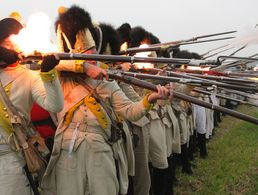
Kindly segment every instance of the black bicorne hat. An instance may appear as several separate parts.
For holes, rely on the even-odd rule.
[[[90,14],[83,9],[75,5],[65,11],[64,13],[60,14],[56,22],[56,30],[59,24],[60,26],[62,31],[67,37],[68,38],[71,45],[74,46],[74,45],[76,41],[76,35],[79,31],[84,29],[87,28],[91,31],[93,29],[94,29],[91,18]]]
[[[13,34],[18,34],[21,29],[23,28],[22,24],[15,19],[13,18],[7,18],[0,20],[0,43],[2,42],[8,37]]]

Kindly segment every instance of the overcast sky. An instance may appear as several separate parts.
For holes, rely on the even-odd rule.
[[[91,15],[92,19],[96,21],[109,23],[116,27],[125,22],[129,23],[133,26],[140,25],[158,37],[163,42],[185,39],[191,38],[195,36],[227,31],[236,30],[240,32],[246,32],[253,30],[258,21],[258,0],[158,0],[129,0],[125,1],[121,0],[58,0],[0,0],[1,5],[0,18],[7,17],[11,11],[19,11],[21,14],[25,23],[30,14],[40,11],[44,12],[49,15],[53,23],[57,16],[57,10],[59,6],[70,6],[76,4],[87,10]],[[201,53],[227,43],[227,41],[221,41],[217,43],[201,44],[197,44],[193,46],[186,46],[182,48]],[[238,54],[246,55],[258,53],[258,46],[254,45]],[[240,36],[239,32],[235,36]]]

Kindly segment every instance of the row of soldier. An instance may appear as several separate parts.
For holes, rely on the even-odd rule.
[[[41,64],[39,73],[26,68],[17,64],[18,54],[15,47],[9,40],[10,35],[18,33],[23,26],[16,20],[9,17],[0,21],[0,60],[1,66],[0,79],[12,103],[29,122],[31,109],[31,118],[34,125],[44,138],[52,153],[44,175],[40,183],[40,194],[55,194],[60,195],[71,194],[82,195],[86,194],[97,195],[103,194],[166,195],[173,194],[173,186],[176,179],[176,165],[180,155],[183,173],[192,174],[190,158],[195,146],[197,137],[201,158],[207,158],[206,140],[210,138],[214,126],[213,115],[220,122],[220,114],[172,97],[173,90],[189,94],[205,101],[210,101],[208,97],[191,91],[194,87],[168,83],[162,83],[163,87],[156,81],[148,81],[157,84],[158,93],[141,89],[122,82],[112,81],[104,79],[107,75],[106,68],[119,67],[124,70],[129,70],[132,65],[124,63],[106,63],[75,60],[59,60],[53,55],[46,56]],[[80,53],[118,54],[123,43],[127,43],[127,47],[137,47],[143,43],[154,44],[159,42],[158,38],[140,27],[131,28],[129,24],[123,24],[117,30],[107,24],[93,24],[89,13],[78,6],[67,8],[61,7],[56,22],[56,31],[58,42],[59,52]],[[13,131],[10,118],[8,118],[8,110],[3,109],[0,133],[1,137],[0,150],[0,194],[32,194],[31,190],[23,170],[24,161],[19,152],[15,152],[12,148]],[[179,58],[199,58],[196,54],[178,50],[173,50],[172,56]],[[171,57],[171,53],[162,51],[156,53],[152,51],[151,56]],[[69,76],[57,76],[57,71],[69,71],[75,73]],[[84,77],[79,77],[77,73],[85,73]],[[3,101],[0,106],[5,108]]]

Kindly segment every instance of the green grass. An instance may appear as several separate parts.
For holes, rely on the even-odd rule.
[[[181,173],[179,169],[177,171],[177,177],[179,181],[175,188],[175,194],[185,195],[190,194],[207,195],[216,194],[225,195],[229,194],[236,195],[244,194],[249,195],[258,195],[258,125],[247,122],[229,116],[225,116],[220,124],[220,128],[217,128],[216,133],[207,145],[208,149],[208,158],[204,160],[197,157],[193,164],[196,164],[196,168],[193,168],[194,174],[190,176]],[[240,106],[237,110],[243,113],[254,116],[258,119],[258,108],[254,107]]]

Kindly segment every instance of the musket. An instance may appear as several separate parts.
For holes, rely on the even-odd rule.
[[[232,89],[244,91],[249,91],[256,92],[258,88],[254,87],[242,86],[240,84],[234,85],[229,84],[216,81],[208,80],[209,79],[200,78],[193,76],[191,76],[186,74],[182,74],[175,72],[170,72],[172,71],[168,72],[167,71],[168,76],[181,77],[191,79],[198,79],[208,84],[209,82],[209,85],[215,85],[219,87]]]
[[[202,58],[202,59],[206,59],[217,55],[224,52],[229,50],[233,48],[233,47],[229,48],[228,48],[217,52],[208,56]]]
[[[175,97],[191,103],[199,105],[210,109],[217,110],[219,111],[243,120],[256,124],[258,124],[258,119],[251,116],[234,111],[226,108],[202,101],[198,99],[184,94],[179,92],[173,91],[173,96]],[[108,74],[110,79],[112,79],[120,81],[133,85],[143,88],[148,89],[153,91],[157,91],[156,85],[153,84],[143,80],[123,74],[122,73],[121,71],[108,70],[107,72]],[[86,76],[85,74],[68,72],[64,71],[60,73],[60,76],[69,77],[80,77],[85,78]]]
[[[257,79],[258,75],[258,72],[252,74],[248,73],[250,74],[246,73],[240,73],[226,72],[226,74],[230,76],[245,77],[256,77]]]
[[[247,47],[247,44],[243,46],[238,49],[229,55],[230,57],[234,55],[240,51]],[[221,63],[226,60],[227,59],[223,59],[222,61],[221,59]]]
[[[258,83],[258,81],[249,79],[244,79],[236,77],[227,77],[229,76],[225,73],[210,70],[206,71],[201,70],[197,70],[181,69],[177,68],[173,70],[169,70],[169,69],[165,72],[169,73],[177,71],[177,72],[181,72],[187,75],[205,79],[214,80],[224,82],[232,82],[232,84],[237,83],[241,85],[248,84],[252,84],[257,85]],[[148,73],[150,72],[155,74],[163,70],[156,68],[151,68],[149,69],[142,69],[141,72],[145,72]]]
[[[173,69],[166,69],[169,71],[173,71],[187,73],[201,74],[205,74],[219,76],[229,76],[226,73],[212,70],[197,70],[185,69],[175,68]]]
[[[62,53],[54,53],[54,55],[58,57],[61,60],[92,60],[108,62],[128,62],[132,64],[137,62],[144,63],[163,63],[167,64],[174,63],[187,64],[193,66],[198,66],[208,64],[213,64],[217,65],[217,60],[199,60],[191,59],[171,58],[165,58],[145,57],[128,56],[112,55],[106,55],[94,54],[90,54]],[[23,58],[22,61],[29,61],[42,60],[43,56],[41,55],[30,55],[28,56]]]
[[[32,175],[29,170],[27,165],[26,164],[23,168],[27,178],[29,182],[29,183],[34,195],[40,195],[40,193],[37,186],[36,182],[34,180]]]
[[[197,39],[207,38],[209,37],[222,35],[229,34],[237,32],[238,31],[228,31],[226,32],[218,33],[205,35],[193,37],[189,39],[175,41],[163,43],[157,44],[148,45],[151,47],[160,49],[161,48],[167,46],[173,46],[171,45],[175,46],[183,43],[189,42],[193,42],[199,40]],[[133,50],[134,49],[141,49],[143,48],[134,47],[123,51],[122,50],[120,54],[125,54]],[[149,50],[143,50],[146,51],[151,51]],[[143,52],[141,51],[136,51],[139,52]]]
[[[198,84],[205,86],[217,85],[219,87],[223,87],[231,89],[244,90],[251,90],[256,91],[257,89],[257,85],[258,81],[254,80],[241,79],[237,78],[230,78],[223,76],[214,76],[206,75],[183,73],[183,74],[172,71],[166,71],[166,75],[179,78],[182,78],[177,81],[175,78],[170,80],[175,80],[172,82],[177,82],[186,83],[186,80],[189,84],[193,83]],[[156,68],[151,68],[149,69],[141,69],[142,72],[145,72],[155,74],[163,70]],[[143,76],[146,77],[151,77],[149,76]],[[161,78],[160,78],[162,80],[166,80]],[[186,79],[181,79],[183,78],[188,78]],[[142,74],[141,77],[143,77]]]
[[[220,66],[224,68],[225,67],[229,67],[239,65],[237,64],[241,63],[241,65],[245,65],[253,61],[247,60],[238,60],[236,61],[225,64],[224,64]],[[256,54],[254,54],[250,56],[249,57],[249,58],[253,58],[257,56],[258,54],[257,52]]]
[[[252,94],[247,93],[240,91],[233,90],[229,89],[223,89],[223,91],[230,93],[239,95],[243,97],[251,98],[257,100],[258,100],[258,98],[254,97],[254,95]]]
[[[214,104],[202,101],[198,99],[184,94],[179,92],[173,91],[173,96],[182,100],[208,108],[210,109],[219,111],[243,120],[256,124],[258,124],[258,119],[248,115],[237,112],[233,110],[228,109]],[[118,71],[111,71],[113,72],[108,72],[109,77],[113,79],[122,81],[126,83],[134,85],[140,87],[148,89],[153,91],[157,91],[157,89],[156,85],[136,78],[122,74]]]
[[[240,64],[241,62],[240,67],[242,65],[247,65],[245,64],[253,62],[258,61],[258,58],[249,57],[245,57],[229,56],[218,56],[217,59],[219,61],[221,65],[215,68],[216,70],[229,68],[229,67],[236,66],[239,62]],[[221,63],[227,59],[231,59],[236,60],[235,62],[231,62],[226,64],[223,64]],[[244,63],[241,63],[242,62],[245,61]]]
[[[211,39],[199,41],[187,42],[179,44],[178,46],[185,45],[193,44],[200,43],[210,42],[223,40],[232,39],[236,37],[225,37],[223,38]]]
[[[236,37],[225,37],[223,38],[211,39],[200,41],[183,42],[179,43],[172,44],[171,42],[158,44],[150,45],[147,46],[149,47],[143,48],[135,47],[120,51],[119,54],[122,55],[126,54],[135,53],[151,51],[158,51],[164,49],[172,48],[177,47],[183,45],[196,44],[200,43],[211,42],[225,40],[234,38]]]
[[[194,70],[186,69],[174,68],[172,69],[166,69],[169,71],[173,71],[186,73],[203,74],[213,75],[217,76],[230,77],[234,78],[237,77],[258,77],[258,71],[254,71],[250,72],[249,71],[235,72],[231,72],[227,71],[223,72],[214,70],[215,69],[209,70]]]
[[[222,48],[224,48],[228,46],[229,46],[229,44],[225,44],[225,45],[220,46],[216,48],[210,50],[200,55],[203,57],[204,57],[212,52]]]
[[[253,84],[257,85],[258,83],[258,81],[247,79],[233,78],[224,76],[220,76],[206,75],[196,74],[192,73],[188,73],[188,75],[197,77],[211,80],[222,81],[222,82],[224,81],[235,82],[241,84],[245,83],[246,84]]]
[[[195,41],[199,39],[211,37],[216,36],[222,35],[229,34],[237,32],[238,31],[228,31],[226,32],[216,33],[204,35],[192,37],[193,38],[181,40],[169,42],[165,43],[165,44],[169,45],[173,44],[182,43],[188,42]],[[156,46],[160,44],[158,44],[153,44],[153,46]]]
[[[180,83],[185,84],[196,86],[210,86],[215,85],[219,87],[233,89],[244,91],[247,91],[258,92],[258,88],[254,87],[245,86],[241,85],[235,85],[224,83],[218,82],[200,78],[194,77],[188,75],[175,73],[176,72],[167,72],[167,75],[169,76],[162,76],[147,74],[130,72],[120,71],[121,72],[120,74],[124,75],[138,78],[142,79],[146,79],[159,80],[167,82],[176,82]]]
[[[253,104],[249,102],[242,100],[241,100],[234,98],[224,95],[216,93],[215,94],[216,97],[224,99],[229,100],[243,104],[248,105],[254,106],[258,106],[258,105]],[[211,92],[200,89],[193,89],[193,91],[207,95],[212,95],[212,94]]]
[[[247,57],[243,57],[231,56],[218,56],[217,60],[221,62],[222,60],[219,59],[229,59],[242,60],[257,61],[258,61],[258,58]]]
[[[252,62],[247,60],[243,61],[244,60],[240,61],[242,60],[238,60],[234,62],[233,62],[230,64],[225,64],[226,66],[229,65],[236,63],[240,63],[245,64]],[[253,58],[257,56],[258,56],[258,53],[256,53],[250,56],[249,57],[249,58]]]

